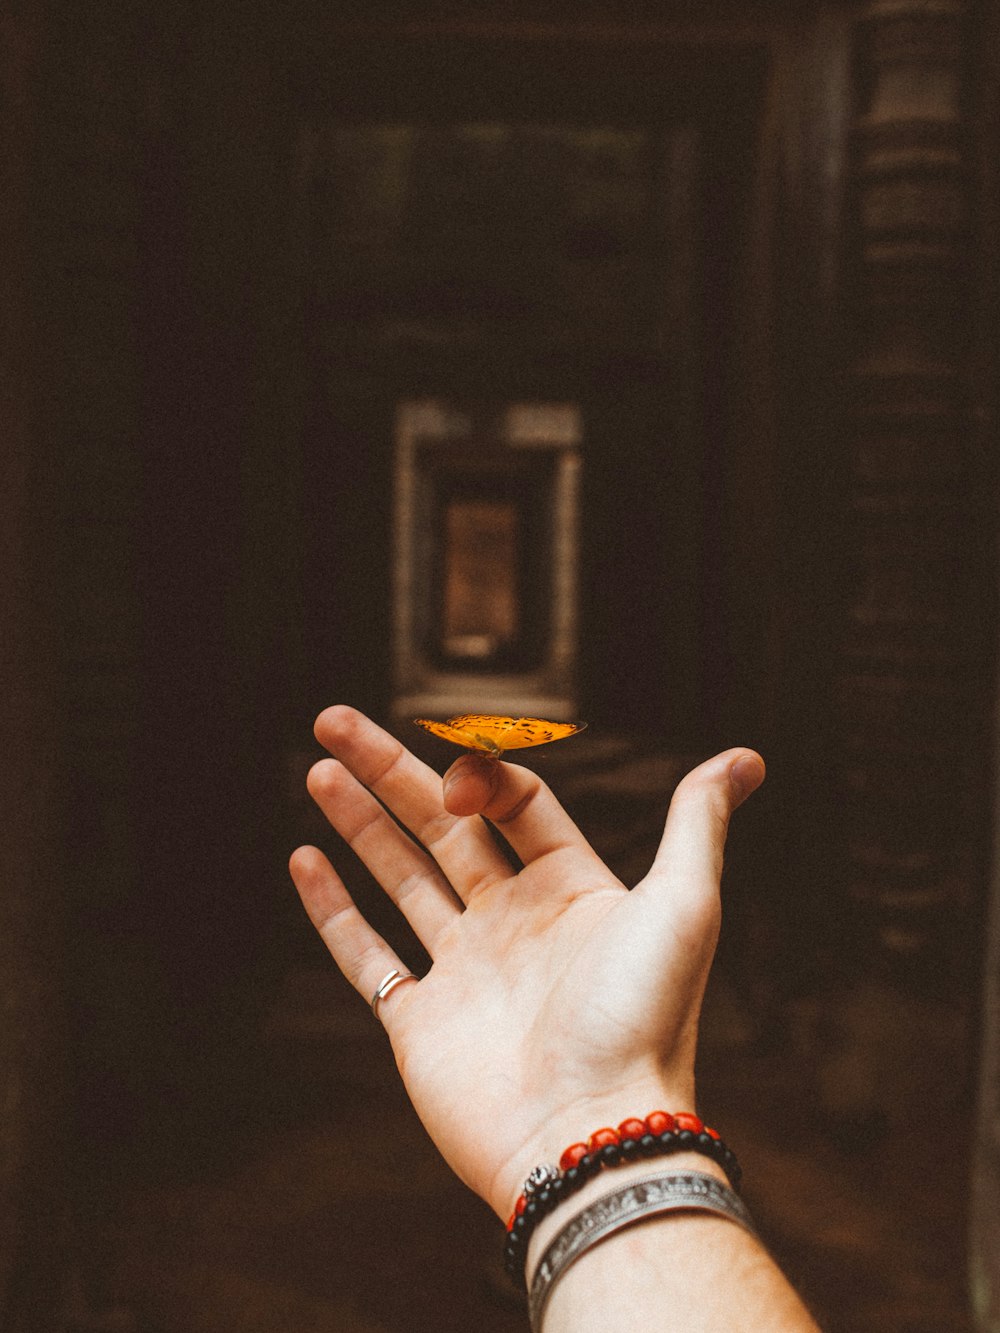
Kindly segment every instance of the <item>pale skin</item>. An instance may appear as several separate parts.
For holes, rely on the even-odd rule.
[[[308,777],[309,793],[407,918],[433,961],[425,977],[396,986],[378,1007],[408,1094],[433,1141],[456,1174],[506,1222],[529,1171],[596,1129],[656,1110],[695,1109],[694,1061],[700,1008],[719,930],[722,859],[730,814],[764,779],[764,761],[748,749],[731,749],[696,768],[676,789],[653,868],[630,892],[604,865],[543,781],[524,767],[471,753],[458,758],[442,779],[389,734],[352,708],[337,705],[319,715],[315,735],[332,756],[315,764]],[[684,1333],[718,1330],[816,1330],[816,1326],[762,1246],[733,1222],[704,1215],[683,1214],[641,1224],[596,1246],[558,1283],[545,1319],[545,1333],[669,1328]],[[291,873],[306,910],[340,969],[366,1003],[390,969],[411,970],[361,916],[327,857],[315,847],[300,847],[291,858]],[[529,1271],[565,1213],[651,1165],[647,1162],[604,1172],[540,1227],[529,1251]],[[670,1168],[722,1174],[710,1159],[693,1155],[670,1159]],[[524,865],[516,874],[483,821],[495,824]],[[407,838],[383,806],[415,835]]]

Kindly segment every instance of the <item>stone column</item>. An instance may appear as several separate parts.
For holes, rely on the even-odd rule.
[[[919,1108],[953,1102],[967,1077],[977,938],[984,888],[984,827],[993,606],[989,559],[993,520],[986,471],[970,442],[970,186],[965,144],[967,6],[960,0],[874,0],[863,12],[857,30],[853,241],[848,261],[854,336],[846,383],[850,570],[844,634],[837,673],[845,779],[843,825],[848,870],[842,945],[855,986],[837,1012],[844,1026],[843,1059],[826,1069],[826,1093],[832,1114],[849,1122],[880,1115],[896,1126]]]

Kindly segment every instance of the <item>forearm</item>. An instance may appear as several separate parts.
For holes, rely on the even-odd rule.
[[[620,1231],[591,1247],[556,1280],[543,1318],[543,1333],[631,1333],[638,1328],[678,1333],[756,1333],[765,1327],[770,1333],[817,1333],[817,1328],[803,1304],[759,1241],[736,1222],[704,1212],[682,1212],[645,1220]],[[528,1272],[530,1277],[547,1245],[572,1215],[615,1187],[661,1168],[664,1173],[693,1170],[725,1178],[707,1160],[684,1157],[660,1164],[641,1162],[602,1175],[541,1225],[529,1248]]]

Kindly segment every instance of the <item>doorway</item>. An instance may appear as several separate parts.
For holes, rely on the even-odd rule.
[[[737,659],[747,680],[765,651],[766,622],[742,607],[733,477],[770,474],[752,458],[772,448],[758,372],[767,359],[766,338],[752,336],[761,311],[747,299],[765,64],[754,48],[686,49],[669,40],[570,44],[553,39],[367,34],[360,27],[344,35],[336,73],[299,128],[300,187],[310,237],[309,312],[316,385],[305,450],[306,568],[319,572],[306,593],[317,698],[349,697],[385,717],[416,700],[412,630],[441,671],[499,682],[491,697],[502,712],[527,704],[658,737],[676,749],[698,749],[720,730]],[[520,625],[459,626],[432,646],[424,628],[407,629],[400,668],[399,570],[390,568],[400,403],[570,403],[579,420],[579,519],[572,636],[579,650],[568,678],[522,689],[553,613],[544,579],[553,533],[541,531],[522,495],[549,493],[543,460],[519,464],[522,499],[490,526],[498,542],[504,525],[531,522],[538,567],[525,575],[523,538],[509,538],[521,561],[508,603],[525,616]],[[443,464],[439,453],[428,527],[469,518],[475,485],[469,462]],[[437,711],[472,699],[472,690],[437,694]],[[362,505],[337,504],[335,478],[345,479]]]

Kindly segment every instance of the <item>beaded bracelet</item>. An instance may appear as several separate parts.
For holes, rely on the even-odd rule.
[[[504,1266],[509,1276],[519,1287],[525,1284],[524,1269],[529,1241],[537,1225],[562,1201],[568,1198],[604,1168],[617,1166],[630,1161],[682,1152],[696,1152],[711,1158],[721,1166],[733,1187],[738,1188],[742,1174],[734,1154],[724,1143],[718,1133],[693,1113],[653,1111],[643,1119],[629,1117],[615,1129],[609,1127],[596,1130],[586,1142],[574,1143],[563,1151],[558,1166],[540,1165],[531,1170],[506,1227]]]

